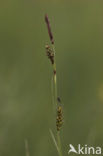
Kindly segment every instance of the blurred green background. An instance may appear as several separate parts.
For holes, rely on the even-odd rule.
[[[87,144],[93,146],[103,146],[103,121],[102,123],[103,115],[103,1],[87,0],[86,1],[80,0],[51,0],[53,1],[45,0],[5,0],[0,2],[0,156],[25,156],[25,144],[24,140],[27,139],[29,146],[30,156],[57,156],[57,152],[50,136],[49,132],[49,128],[54,129],[55,125],[52,124],[55,119],[53,115],[53,109],[51,94],[51,85],[52,69],[50,63],[45,54],[45,44],[50,42],[44,20],[45,13],[48,13],[51,23],[52,29],[55,39],[57,65],[58,87],[58,91],[63,103],[64,111],[64,124],[61,134],[64,156],[67,156],[70,143],[76,146],[79,144],[83,145]]]

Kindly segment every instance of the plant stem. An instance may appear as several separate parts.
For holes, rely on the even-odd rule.
[[[57,132],[57,139],[59,150],[59,156],[62,156],[62,152],[61,145],[60,132]]]
[[[28,141],[29,140],[25,139],[25,146],[26,156],[30,156],[29,150]]]
[[[54,92],[55,98],[55,102],[56,108],[58,106],[57,97],[58,99],[57,85],[57,80],[56,67],[56,63],[55,52],[55,48],[53,43],[52,47],[54,54],[54,61],[53,68],[54,82],[54,90],[55,94]],[[57,131],[57,142],[59,150],[59,156],[62,156],[61,144],[60,133],[61,132]]]
[[[54,84],[54,88],[55,102],[56,107],[58,103],[57,102],[57,95],[58,97],[57,90],[57,80],[56,67],[56,63],[55,52],[55,48],[53,44],[52,47],[54,54],[54,59],[53,70]]]
[[[58,154],[59,152],[59,156],[62,156],[61,146],[60,133],[59,129],[61,125],[60,120],[62,119],[61,108],[59,107],[58,106],[58,102],[57,98],[58,100],[57,85],[57,81],[56,66],[55,52],[54,41],[53,35],[52,33],[49,19],[47,13],[45,16],[45,21],[47,26],[48,32],[49,37],[51,42],[52,47],[52,51],[51,49],[48,45],[46,46],[47,54],[47,55],[50,60],[52,64],[53,70],[53,76],[54,90],[54,95],[53,93],[54,97],[55,105],[56,109],[60,108],[59,109],[58,111],[57,109],[57,114],[59,111],[59,117],[57,115],[56,121],[57,127],[57,145],[59,150]],[[54,140],[55,140],[52,132],[51,135],[53,139]],[[59,119],[57,118],[61,118]]]

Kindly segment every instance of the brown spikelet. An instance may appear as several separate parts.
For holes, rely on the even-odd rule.
[[[63,120],[63,116],[62,107],[60,106],[58,106],[57,110],[57,114],[56,123],[57,131],[60,131],[61,126],[62,128]]]
[[[53,34],[52,33],[50,23],[47,13],[45,16],[45,21],[47,25],[48,32],[50,39],[51,43],[54,44]]]
[[[46,50],[46,53],[52,64],[54,64],[54,53],[52,49],[51,49],[49,45],[47,45],[45,46]]]

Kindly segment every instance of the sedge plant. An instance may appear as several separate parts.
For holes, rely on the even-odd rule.
[[[56,148],[59,156],[63,156],[61,146],[60,132],[63,122],[63,110],[60,97],[58,97],[57,79],[56,61],[56,56],[55,58],[56,54],[54,40],[53,34],[52,33],[49,19],[47,13],[45,16],[45,20],[47,27],[48,33],[50,40],[51,45],[48,45],[48,43],[45,47],[46,49],[46,53],[51,63],[53,71],[53,84],[54,88],[53,91],[54,91],[53,95],[56,111],[55,109],[56,113],[56,121],[55,119],[56,127],[56,138],[52,130],[50,128],[50,133]]]

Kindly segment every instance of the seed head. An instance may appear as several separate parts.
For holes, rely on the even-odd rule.
[[[54,53],[50,46],[48,45],[45,46],[46,50],[46,53],[52,64],[54,64]]]
[[[47,13],[45,16],[45,21],[47,25],[48,32],[50,39],[51,43],[54,44],[53,34],[52,33],[50,24],[49,19]]]
[[[63,120],[63,116],[62,107],[60,106],[58,106],[57,110],[57,114],[56,123],[57,131],[60,131],[61,126],[62,128]]]

